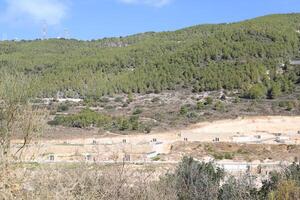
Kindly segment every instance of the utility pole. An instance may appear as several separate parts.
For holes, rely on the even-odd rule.
[[[46,21],[43,22],[42,31],[42,38],[43,40],[47,39],[48,30],[48,26]]]

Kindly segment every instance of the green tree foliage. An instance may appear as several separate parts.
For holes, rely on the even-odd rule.
[[[268,199],[271,200],[296,200],[300,199],[300,187],[294,182],[296,181],[288,180],[286,181],[281,181],[278,185],[277,189],[268,194]]]
[[[269,92],[269,98],[274,99],[279,96],[281,95],[282,91],[281,86],[277,83],[273,83]]]
[[[283,172],[271,172],[268,179],[264,180],[261,188],[257,188],[255,185],[255,176],[245,174],[241,177],[225,176],[224,171],[221,169],[216,167],[211,163],[203,163],[196,161],[192,158],[188,157],[184,157],[177,167],[174,173],[168,174],[160,180],[159,184],[162,188],[162,193],[166,194],[171,191],[176,195],[176,199],[180,200],[199,199],[226,200],[230,199],[235,200],[258,200],[262,199],[279,200],[283,199],[290,200],[295,200],[300,198],[300,164],[295,163],[283,169]]]
[[[196,161],[189,157],[184,157],[182,161],[177,168],[174,174],[168,176],[169,183],[175,182],[174,183],[177,193],[177,197],[182,200],[189,199],[217,199],[218,195],[219,188],[220,182],[224,176],[224,171],[218,168],[215,168],[212,163],[201,163]]]
[[[258,193],[261,199],[271,199],[269,200],[278,199],[292,199],[290,200],[299,199],[300,197],[300,165],[296,163],[293,163],[293,164],[284,169],[283,173],[275,172],[271,173],[270,178],[267,180],[263,182],[263,186],[262,187]]]
[[[202,110],[206,107],[205,106],[204,102],[200,101],[198,102],[197,102],[196,106],[197,110]]]
[[[24,142],[20,149],[23,149],[33,137],[37,136],[41,132],[41,128],[40,126],[42,123],[44,115],[36,109],[33,108],[29,103],[29,99],[33,94],[28,81],[25,77],[19,74],[9,75],[11,74],[4,73],[2,79],[0,79],[0,168],[1,170],[1,165],[10,155],[11,157],[10,151],[11,139],[17,136],[21,138],[24,138]]]
[[[255,99],[261,99],[265,97],[266,95],[266,91],[267,93],[266,87],[262,84],[256,84],[252,86],[251,86],[249,90],[248,90],[246,95],[248,98]]]
[[[187,105],[183,105],[182,107],[181,105],[180,111],[180,115],[186,115],[187,114],[189,110]]]
[[[102,96],[117,93],[128,93],[128,102],[131,102],[131,93],[142,93],[159,92],[163,90],[172,90],[178,87],[191,88],[195,92],[225,89],[238,89],[244,91],[252,85],[260,83],[269,89],[269,81],[275,81],[279,83],[283,92],[291,92],[295,82],[299,81],[300,72],[288,66],[280,74],[279,65],[282,61],[287,61],[299,54],[299,35],[297,31],[300,19],[300,14],[291,14],[287,15],[272,15],[245,21],[239,23],[196,26],[172,32],[148,33],[119,38],[106,38],[101,40],[85,41],[58,39],[27,41],[6,41],[0,42],[0,80],[3,76],[2,69],[11,73],[20,72],[28,78],[37,95],[42,97],[55,96],[57,92],[61,92],[66,96],[76,96],[97,99]],[[273,88],[275,95],[279,88]]]
[[[253,185],[250,184],[251,181],[249,177],[243,177],[239,179],[237,179],[233,177],[229,177],[227,181],[222,185],[219,191],[219,194],[218,199],[221,200],[253,200],[258,199],[256,194],[252,192],[253,190]]]
[[[129,130],[134,131],[139,130],[144,131],[143,126],[144,128],[143,124],[140,123],[138,115],[134,115],[130,117],[113,117],[109,115],[101,113],[98,113],[89,109],[85,109],[80,112],[76,114],[66,115],[57,115],[54,119],[54,120],[49,122],[50,125],[64,125],[62,126],[81,128],[86,128],[92,126],[99,127],[104,129],[111,130],[115,129],[121,131],[127,131]]]

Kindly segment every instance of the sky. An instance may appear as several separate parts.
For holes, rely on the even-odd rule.
[[[300,0],[0,0],[0,39],[34,39],[43,37],[43,30],[47,30],[47,38],[65,37],[86,40],[108,37],[114,37],[123,36],[150,31],[170,31],[199,24],[216,23],[235,22],[269,14],[282,13],[300,12]]]

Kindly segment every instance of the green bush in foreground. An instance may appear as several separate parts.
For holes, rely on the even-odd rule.
[[[160,181],[168,182],[167,190],[170,191],[172,186],[173,191],[176,191],[177,200],[188,200],[193,199],[208,200],[206,199],[215,200],[263,200],[267,199],[272,200],[296,200],[300,199],[300,165],[295,163],[283,169],[283,172],[272,172],[269,178],[263,184],[261,188],[257,188],[255,185],[255,177],[246,174],[242,177],[237,178],[230,176],[226,176],[223,170],[217,167],[212,163],[205,163],[197,161],[190,157],[184,157],[177,167],[174,173],[168,175]]]

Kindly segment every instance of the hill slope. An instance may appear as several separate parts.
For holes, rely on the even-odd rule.
[[[299,70],[288,66],[280,68],[282,64],[299,55],[300,35],[296,30],[300,30],[300,14],[287,14],[285,15],[272,15],[232,24],[208,25],[196,26],[172,32],[150,33],[139,34],[122,38],[109,38],[91,41],[83,41],[58,39],[12,42],[0,42],[0,70],[10,73],[22,73],[29,77],[33,86],[40,96],[52,96],[59,91],[68,96],[76,95],[97,97],[108,94],[126,92],[159,92],[163,90],[181,87],[190,88],[195,92],[207,90],[226,89],[238,89],[246,93],[250,90],[261,90],[265,93],[270,93],[275,86],[282,92],[292,91],[294,83],[298,82]]]

